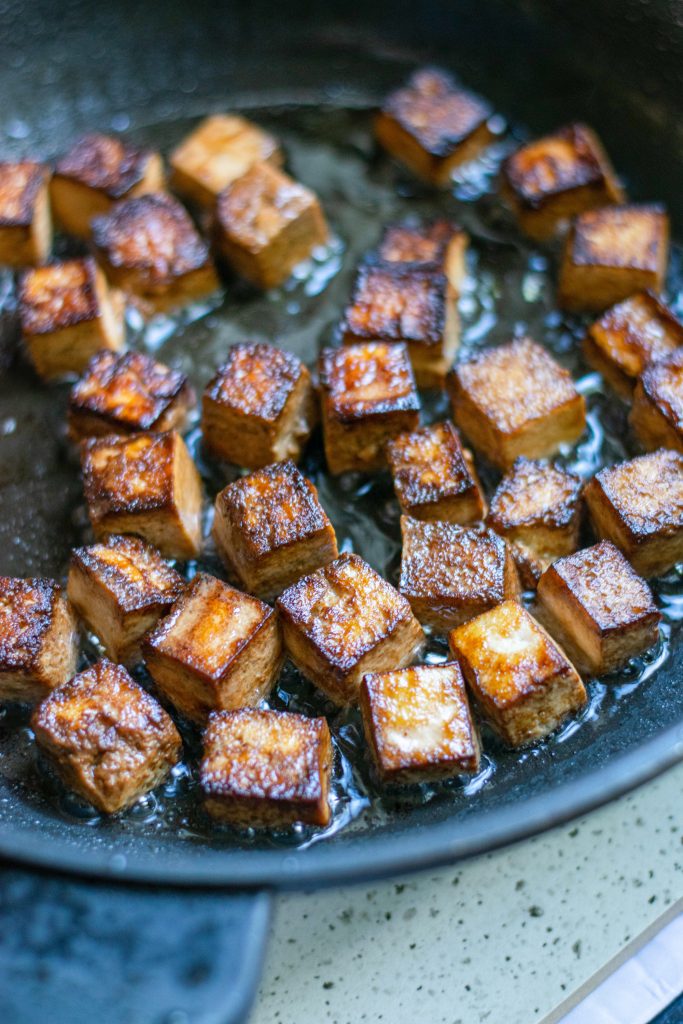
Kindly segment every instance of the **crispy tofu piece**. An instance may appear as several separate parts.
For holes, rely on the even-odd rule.
[[[170,716],[150,694],[134,681],[123,667],[104,659],[75,676],[48,696],[33,713],[31,724],[39,749],[47,756],[65,785],[103,813],[114,814],[130,806],[140,797],[160,784],[179,760],[182,747],[181,738]]]
[[[204,722],[211,711],[256,706],[270,691],[279,674],[283,660],[282,635],[277,615],[268,605],[207,574],[198,573],[167,615],[143,642],[143,652],[147,667],[158,688],[177,709],[193,721]]]
[[[46,165],[31,161],[13,162],[0,162],[0,266],[17,268],[42,264],[49,258],[52,242],[52,222],[49,203],[49,170]]]
[[[661,447],[683,452],[683,348],[666,358],[648,365],[636,386],[629,419],[638,441],[646,451],[653,451]]]
[[[205,118],[173,151],[169,160],[171,169],[170,187],[183,198],[204,207],[213,208],[220,193],[255,164],[262,161],[278,167],[282,162],[282,154],[274,137],[253,123],[237,115],[216,114]]]
[[[53,213],[58,224],[68,233],[86,239],[90,238],[92,218],[107,214],[116,202],[163,190],[165,178],[162,159],[158,153],[136,147],[119,138],[100,134],[90,134],[81,138],[57,161],[51,183],[50,195]]]
[[[95,218],[92,223],[92,233],[98,259],[110,281],[134,300],[145,315],[167,311],[208,296],[218,289],[219,283],[209,250],[184,207],[172,196],[161,193],[151,193],[115,204],[109,213]]]
[[[487,720],[509,746],[516,747],[535,741],[549,734],[570,714],[577,711],[586,703],[587,695],[579,674],[562,651],[537,621],[518,602],[507,601],[452,631],[449,637],[450,652],[459,662],[469,689]]]
[[[583,341],[583,352],[587,362],[602,375],[612,388],[625,398],[630,400],[637,379],[651,361],[663,358],[683,347],[683,324],[663,302],[651,292],[639,292],[608,310],[588,328]]]
[[[110,291],[104,276],[91,257],[56,263],[28,270],[22,276],[19,289],[18,308],[23,344],[36,371],[42,379],[51,380],[70,374],[83,372],[92,356],[100,350],[122,351],[125,343],[124,309],[120,296]]]
[[[606,674],[624,666],[632,658],[645,652],[657,642],[661,617],[649,587],[633,569],[622,553],[608,541],[601,541],[596,545],[559,559],[543,573],[538,584],[539,617],[550,633],[562,646],[579,670],[593,676]]]
[[[357,702],[361,679],[366,672],[391,670],[406,667],[418,657],[425,644],[424,634],[406,599],[356,554],[345,553],[332,562],[289,587],[278,600],[277,605],[282,619],[285,647],[292,660],[303,674],[335,703],[345,705]]]
[[[107,654],[113,661],[132,666],[141,660],[141,640],[167,611],[182,592],[185,582],[178,572],[164,561],[158,551],[137,537],[128,535],[115,535],[107,538],[105,542],[75,549],[72,553],[67,588],[69,600],[82,621],[101,641]]]
[[[360,693],[360,704],[365,734],[381,781],[386,784],[422,783],[476,772],[479,766],[480,752],[479,740],[469,707],[461,670],[456,663],[439,665],[424,665],[382,673],[369,673],[363,677]]]
[[[574,220],[565,242],[559,277],[558,303],[562,309],[573,311],[601,311],[641,290],[662,291],[668,262],[669,236],[669,219],[662,205],[631,204],[586,211]]]
[[[530,338],[520,338],[508,344],[487,350],[467,361],[456,365],[449,375],[447,384],[452,403],[455,423],[477,451],[499,468],[508,469],[518,457],[538,458],[554,454],[562,445],[575,443],[584,431],[586,422],[585,400],[577,391],[570,374],[556,362],[548,352]]]
[[[522,231],[536,241],[545,241],[555,235],[570,218],[588,210],[624,202],[625,197],[611,164],[596,134],[585,124],[570,124],[549,135],[523,146],[504,161],[501,172],[501,195],[512,210]]]
[[[205,390],[202,402],[202,429],[204,445],[210,453],[235,464],[254,469],[290,458],[298,461],[318,418],[318,403],[309,371],[297,357],[290,353],[265,343],[243,343],[229,347],[227,358]]]
[[[413,73],[405,86],[389,94],[375,120],[375,134],[382,147],[419,177],[435,186],[448,187],[453,171],[461,164],[477,157],[492,141],[493,135],[488,124],[493,109],[482,98],[458,86],[449,74],[436,68],[423,68]]]
[[[297,468],[291,460],[256,471],[226,486],[216,497],[213,535],[218,553],[226,566],[237,578],[244,589],[265,600],[271,599],[302,577],[327,564],[339,555],[334,529],[318,498],[317,489]]]
[[[76,619],[62,588],[52,580],[39,578],[24,579],[0,576],[0,701],[16,701],[32,703],[41,700],[54,688],[61,685],[75,672],[78,654],[78,635]]]
[[[330,820],[329,792],[333,759],[331,737],[326,720],[282,711],[242,709],[234,711],[212,712],[204,737],[204,754],[200,769],[200,783],[204,796],[204,807],[213,818],[240,827],[284,828],[297,822],[325,827]]]
[[[549,565],[559,557],[570,554],[578,549],[582,512],[582,483],[579,477],[547,462],[519,458],[515,462],[513,468],[501,481],[491,501],[486,524],[511,543],[523,584],[529,588],[535,588],[539,577]]]
[[[333,475],[353,470],[373,472],[386,466],[385,444],[388,440],[403,432],[416,429],[419,424],[420,403],[407,348],[402,344],[368,342],[337,349],[324,349],[320,355],[319,370],[321,393],[321,414],[324,445],[328,469]]]
[[[317,197],[313,192],[268,163],[261,162],[252,165],[249,170],[229,185],[218,197],[214,230],[215,251],[235,272],[256,286],[265,289],[277,287],[288,279],[296,266],[309,258],[315,248],[327,242],[329,234],[324,215]]]
[[[585,487],[585,497],[591,520],[598,537],[607,539],[620,549],[638,573],[647,578],[661,575],[683,559],[683,455],[678,452],[662,449],[601,470]]]
[[[392,475],[395,493],[403,512],[417,519],[442,521],[467,524],[482,520],[486,513],[486,501],[476,473],[462,446],[458,433],[452,424],[446,420],[415,431],[398,435],[387,442],[386,455]]]
[[[163,434],[142,433],[129,437],[110,436],[86,440],[82,446],[82,468],[86,503],[91,524],[98,540],[112,534],[137,533],[169,558],[187,559],[196,557],[201,547],[201,514],[202,492],[200,477],[183,440],[174,430]]]
[[[446,277],[452,294],[457,297],[460,293],[466,270],[465,257],[469,239],[465,231],[458,224],[443,218],[422,224],[407,221],[388,225],[384,230],[378,249],[378,258],[384,262],[404,264],[435,264]]]

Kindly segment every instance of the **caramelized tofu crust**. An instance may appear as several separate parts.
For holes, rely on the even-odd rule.
[[[130,806],[141,796],[160,784],[179,760],[183,742],[171,718],[155,699],[132,679],[123,667],[104,659],[74,677],[47,697],[33,714],[31,724],[39,749],[47,756],[65,785],[103,813],[114,814]]]
[[[408,601],[357,555],[347,553],[288,588],[278,600],[277,605],[282,619],[285,645],[288,653],[301,672],[334,702],[343,705],[357,702],[361,678],[366,672],[391,670],[407,666],[418,656],[424,645],[423,631],[411,611]]]
[[[425,665],[384,673],[371,673],[364,676],[360,693],[360,703],[365,733],[381,781],[385,783],[420,783],[448,778],[456,775],[477,773],[480,755],[479,740],[469,707],[462,674],[457,663],[434,666]]]
[[[678,452],[662,449],[601,470],[586,486],[585,497],[592,523],[598,536],[609,540],[622,551],[638,574],[647,577],[662,575],[683,559],[683,455]]]
[[[231,346],[227,358],[205,390],[202,405],[202,428],[204,444],[209,452],[232,463],[255,469],[289,458],[298,460],[317,420],[317,399],[309,371],[297,357],[290,353],[265,343],[244,343]]]
[[[561,445],[575,443],[585,429],[585,400],[577,391],[570,374],[555,361],[552,356],[530,338],[520,338],[506,345],[485,351],[466,362],[456,365],[449,375],[448,384],[456,424],[476,450],[501,469],[508,469],[519,456],[538,458],[553,454]]]
[[[337,474],[352,470],[371,472],[386,466],[385,443],[401,432],[412,430],[418,426],[420,405],[406,345],[369,342],[364,344],[350,345],[338,350],[326,349],[322,351],[319,363],[321,394],[321,413],[325,451],[329,472]]]
[[[456,296],[460,293],[463,278],[465,274],[465,255],[469,241],[467,234],[460,226],[446,219],[438,219],[428,223],[422,224],[407,221],[389,225],[385,229],[378,248],[378,257],[383,262],[404,264],[434,264],[447,277],[451,293]]]
[[[630,422],[638,440],[645,450],[652,451],[662,447],[683,452],[683,347],[669,357],[655,362],[646,368],[636,386],[630,416]]]
[[[46,165],[28,161],[13,163],[0,161],[0,265],[15,268],[40,264],[46,261],[49,256],[52,242],[52,225],[48,199],[49,171]]]
[[[332,769],[333,753],[329,729],[325,718],[311,718],[288,712],[246,709],[212,713],[204,737],[204,756],[199,770],[206,811],[215,818],[240,827],[285,827],[296,822],[321,826],[327,825],[331,815],[328,797]]]
[[[232,710],[256,705],[268,694],[278,675],[283,661],[282,638],[277,615],[269,606],[207,574],[200,573],[195,576],[167,615],[143,642],[143,651],[147,667],[158,688],[177,709],[193,721],[204,722],[212,710]]]
[[[338,557],[334,528],[319,501],[316,487],[301,474],[293,462],[288,461],[267,467],[231,483],[218,494],[216,501],[213,534],[218,552],[226,567],[233,572],[245,589],[266,600],[273,598],[304,575],[308,574]]]
[[[509,746],[516,747],[538,740],[553,731],[567,715],[577,711],[585,704],[587,697],[583,683],[575,668],[547,633],[521,605],[512,601],[506,601],[456,629],[450,634],[449,643],[452,654],[458,660],[469,688],[487,720]]]
[[[594,546],[558,560],[542,575],[538,585],[538,596],[541,617],[547,629],[563,647],[579,669],[591,675],[599,675],[620,669],[632,658],[643,653],[657,642],[661,617],[648,586],[636,573],[621,552],[608,541],[602,541]]]
[[[40,700],[54,688],[61,685],[75,672],[78,653],[76,620],[62,588],[50,579],[0,577],[0,701],[34,702]]]
[[[592,210],[579,215],[574,221],[565,243],[560,272],[558,301],[562,309],[600,311],[640,290],[662,291],[668,260],[669,236],[669,218],[661,205],[637,205],[633,204]]]
[[[184,559],[196,557],[201,545],[201,509],[202,493],[199,475],[183,440],[174,430],[163,434],[142,433],[129,437],[110,436],[88,439],[82,445],[82,468],[86,502],[91,523],[96,537],[100,539],[112,533],[136,533],[156,547],[167,557]]]

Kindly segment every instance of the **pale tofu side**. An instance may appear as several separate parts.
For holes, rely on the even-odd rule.
[[[656,451],[659,447],[683,452],[683,348],[667,358],[659,360],[646,368],[636,386],[629,418],[630,424],[640,445],[647,451]]]
[[[446,276],[451,296],[457,298],[460,294],[466,270],[466,253],[470,238],[460,226],[446,219],[438,219],[424,224],[408,221],[388,225],[384,230],[377,251],[378,258],[384,262],[404,264],[434,264]]]
[[[52,246],[52,222],[48,197],[50,170],[46,165],[30,161],[15,162],[0,162],[0,266],[16,268],[40,265],[48,260]]]

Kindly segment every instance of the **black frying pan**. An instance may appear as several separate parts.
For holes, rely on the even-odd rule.
[[[0,967],[4,1019],[13,1022],[160,1022],[179,1009],[193,1022],[239,1020],[256,985],[268,919],[269,889],[344,882],[429,866],[482,852],[566,820],[641,783],[683,757],[683,650],[674,630],[669,659],[639,690],[570,743],[548,747],[537,756],[513,759],[475,799],[438,798],[428,803],[395,802],[386,816],[375,816],[305,849],[169,830],[115,821],[95,827],[75,821],[26,785],[24,732],[6,729],[0,751],[0,854],[7,860],[0,909]],[[358,12],[341,3],[274,5],[269,3],[140,5],[73,2],[55,6],[45,2],[7,4],[2,15],[0,147],[5,154],[54,153],[82,130],[116,128],[145,136],[144,126],[233,107],[370,106],[419,61],[439,61],[452,68],[508,116],[539,132],[573,117],[596,125],[635,197],[666,200],[679,234],[683,226],[683,139],[679,123],[683,60],[683,4],[600,0],[538,3],[467,2],[403,4],[368,0]],[[12,574],[58,574],[77,532],[73,516],[80,500],[77,473],[65,456],[59,434],[65,394],[41,388],[19,367],[0,383],[0,417],[4,432],[0,470],[0,572]]]

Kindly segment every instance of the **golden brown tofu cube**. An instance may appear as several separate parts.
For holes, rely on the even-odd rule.
[[[621,552],[607,540],[596,545],[559,559],[543,573],[538,584],[539,617],[547,629],[567,653],[579,670],[590,675],[602,675],[622,667],[632,658],[645,652],[657,642],[661,617],[649,587],[636,573]]]
[[[171,718],[156,700],[132,679],[123,667],[103,659],[74,677],[47,697],[34,712],[31,723],[39,749],[45,754],[66,786],[103,813],[114,814],[130,806],[140,797],[160,784],[179,760],[182,747],[181,738]]]
[[[683,325],[660,299],[651,292],[640,292],[611,308],[589,327],[583,342],[583,352],[587,361],[624,398],[629,399],[639,376],[650,362],[666,357],[678,349],[683,349]]]
[[[51,184],[50,198],[55,219],[66,232],[86,239],[90,237],[92,219],[96,216],[107,214],[116,202],[164,189],[164,173],[162,159],[158,153],[135,147],[119,138],[98,134],[90,134],[79,139],[68,152],[57,161]]]
[[[161,193],[153,193],[117,203],[108,214],[96,217],[92,223],[92,233],[98,259],[110,281],[135,300],[145,315],[167,311],[208,296],[218,289],[219,283],[209,250],[184,207],[174,197]]]
[[[683,559],[683,455],[678,452],[662,449],[601,470],[586,486],[585,497],[591,519],[598,537],[607,539],[620,549],[638,573],[646,578],[661,575]]]
[[[204,737],[204,754],[200,769],[200,783],[203,791],[205,808],[212,817],[239,827],[283,828],[295,823],[324,826],[329,823],[331,813],[328,800],[333,760],[333,749],[328,725],[324,718],[311,718],[289,712],[243,709],[243,710],[212,712]]]
[[[179,711],[194,721],[203,722],[212,710],[232,710],[256,705],[268,694],[279,674],[283,659],[282,635],[277,615],[269,606],[209,575],[201,573],[196,575],[167,615],[142,643],[146,665],[158,688]]]
[[[442,521],[467,524],[482,520],[486,512],[485,498],[475,471],[462,446],[458,433],[452,424],[447,421],[434,424],[409,433],[400,434],[387,443],[386,453],[393,479],[394,489],[402,511],[417,519]]]
[[[128,438],[113,436],[88,439],[82,445],[82,468],[86,502],[90,519],[96,538],[101,539],[110,534],[130,533],[137,534],[154,546],[166,557],[183,559],[196,558],[201,546],[201,513],[202,491],[199,475],[183,440],[174,430],[163,434],[141,433]]]
[[[519,579],[510,547],[505,540],[492,531],[479,527],[469,528],[446,522],[427,522],[401,516],[402,550],[399,590],[408,599],[417,619],[437,632],[444,633],[506,599],[516,599],[520,592]]]
[[[586,703],[587,697],[583,683],[575,668],[548,634],[518,602],[507,601],[450,632],[449,643],[451,652],[460,664],[467,684],[486,719],[509,746],[516,747],[538,740],[551,732],[570,714],[577,711]]]
[[[388,96],[375,120],[375,134],[382,147],[419,177],[439,187],[447,187],[456,168],[463,163],[474,159],[494,138],[488,124],[492,111],[488,103],[478,96],[458,86],[450,75],[436,68],[423,68],[413,73],[406,85]]]
[[[585,398],[577,392],[570,374],[556,362],[546,350],[529,338],[520,338],[509,344],[487,350],[467,361],[456,365],[449,375],[448,384],[456,424],[475,449],[501,469],[508,469],[519,456],[538,458],[554,454],[561,446],[575,443],[586,428]]]
[[[321,390],[321,413],[325,453],[329,472],[336,474],[354,470],[371,473],[386,466],[385,444],[388,440],[405,431],[413,430],[418,427],[420,403],[406,345],[369,342],[336,349],[324,349],[320,356],[319,371]]]
[[[299,579],[332,561],[338,554],[334,529],[318,498],[317,489],[297,468],[291,460],[256,471],[230,484],[221,491],[216,498],[213,535],[220,558],[246,590],[265,600],[270,600]]]
[[[639,442],[646,451],[653,451],[661,447],[683,452],[683,348],[669,357],[651,364],[646,368],[636,386],[630,416],[630,422]]]
[[[599,209],[580,214],[574,221],[565,242],[560,271],[558,301],[561,308],[574,311],[601,311],[640,290],[662,291],[668,262],[669,236],[669,218],[661,205],[638,205],[634,204]]]
[[[512,469],[501,481],[492,499],[487,520],[488,525],[511,543],[523,583],[526,587],[534,588],[541,574],[554,560],[577,550],[582,516],[582,482],[577,476],[549,463],[521,458],[516,460]]]
[[[584,124],[571,124],[550,135],[523,146],[504,161],[501,176],[501,193],[515,215],[521,230],[535,241],[544,241],[555,235],[568,219],[587,210],[624,202],[625,197],[605,152],[595,133]]]
[[[309,371],[299,359],[291,353],[264,343],[244,343],[230,346],[227,358],[205,390],[202,402],[202,429],[204,445],[210,453],[235,464],[255,469],[289,458],[298,461],[318,418],[317,399]]]
[[[78,653],[78,634],[75,616],[61,587],[51,580],[38,578],[25,579],[0,576],[0,701],[34,702],[42,699],[54,688],[61,685],[75,672]]]
[[[324,567],[298,581],[283,593],[276,603],[282,617],[285,646],[292,660],[303,674],[335,703],[343,705],[357,702],[361,678],[366,672],[398,669],[411,664],[422,650],[425,642],[424,634],[407,601],[358,555],[346,553]]]
[[[385,229],[378,248],[378,256],[381,261],[392,263],[427,264],[435,264],[447,278],[451,293],[455,296],[459,296],[466,269],[465,256],[469,240],[465,231],[458,225],[446,219],[439,219],[428,223],[421,224],[408,221],[389,225]]]
[[[19,317],[24,346],[35,369],[41,378],[49,380],[84,371],[93,355],[101,350],[122,351],[125,342],[124,311],[120,297],[109,290],[103,274],[91,257],[51,264],[26,271],[21,278],[18,300]]]
[[[293,180],[281,171],[267,163],[257,163],[225,189],[218,198],[214,231],[215,250],[235,272],[260,288],[266,289],[278,286],[288,279],[296,266],[309,258],[315,248],[327,243],[329,232],[318,198],[311,190]]]
[[[170,187],[184,198],[201,206],[213,208],[220,193],[256,163],[263,161],[278,166],[282,163],[282,155],[275,137],[239,115],[216,114],[203,119],[172,153],[169,161],[171,169]]]
[[[141,659],[141,640],[180,595],[185,585],[183,578],[163,560],[158,551],[137,537],[128,535],[114,535],[102,543],[76,549],[72,552],[67,589],[69,600],[81,620],[101,641],[106,653],[113,661],[132,666]]]
[[[391,672],[366,674],[361,684],[360,704],[365,734],[381,781],[386,784],[423,783],[476,772],[479,766],[480,752],[479,740],[469,707],[461,670],[456,663],[439,665],[422,665]]]
[[[28,161],[13,163],[0,161],[0,266],[14,267],[34,266],[45,262],[49,258],[52,242],[52,223],[49,204],[49,170],[44,164]]]

